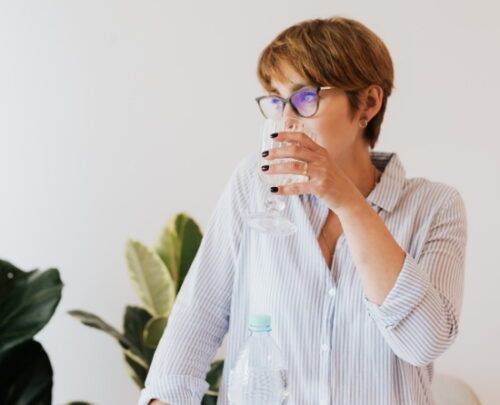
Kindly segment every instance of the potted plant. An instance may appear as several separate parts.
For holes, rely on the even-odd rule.
[[[126,306],[123,322],[123,331],[119,331],[94,314],[79,310],[73,310],[68,312],[86,325],[100,330],[115,338],[123,350],[124,359],[128,367],[130,375],[137,385],[142,389],[156,348],[168,322],[168,318],[176,297],[188,272],[202,239],[201,230],[194,220],[184,213],[180,213],[170,218],[166,226],[161,233],[154,248],[150,248],[138,241],[130,240],[126,242],[125,252],[128,274],[143,306]],[[209,388],[202,401],[202,405],[216,405],[219,387],[224,361],[219,360],[212,363],[206,378]]]
[[[63,284],[57,269],[53,268],[44,271],[34,270],[26,272],[21,270],[9,262],[0,259],[0,404],[50,404],[52,399],[53,371],[49,358],[42,345],[32,338],[49,322],[60,301]]]

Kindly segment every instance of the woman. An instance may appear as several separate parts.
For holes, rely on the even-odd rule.
[[[296,236],[278,237],[253,232],[244,223],[245,212],[256,212],[269,191],[255,173],[256,156],[248,156],[239,163],[217,204],[199,250],[176,301],[167,328],[161,339],[139,403],[199,404],[208,386],[204,379],[214,355],[227,334],[225,365],[218,404],[227,404],[227,375],[246,337],[248,314],[257,311],[272,314],[273,334],[289,364],[290,405],[335,404],[349,405],[434,404],[431,391],[434,361],[456,339],[462,300],[467,232],[465,206],[460,193],[451,186],[423,178],[408,178],[397,153],[372,151],[378,139],[387,101],[393,87],[393,66],[387,47],[372,31],[357,21],[337,17],[304,21],[283,31],[263,51],[258,62],[258,78],[271,99],[259,105],[265,116],[271,106],[282,114],[298,117],[319,135],[316,143],[300,132],[279,132],[275,140],[288,141],[292,145],[263,152],[269,163],[262,166],[266,172],[307,174],[309,181],[271,189],[276,193],[288,196],[286,214],[299,227]],[[273,159],[287,157],[301,161],[292,163],[273,163]]]

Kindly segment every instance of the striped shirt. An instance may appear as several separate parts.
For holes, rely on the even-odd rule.
[[[318,242],[318,237],[329,211],[325,203],[313,194],[287,196],[285,213],[299,228],[295,235],[283,237],[259,233],[246,226],[243,218],[247,212],[261,211],[269,191],[257,174],[260,157],[246,156],[235,168],[210,218],[199,249],[173,307],[167,326],[155,354],[139,403],[146,405],[152,397],[173,405],[199,404],[208,386],[205,377],[216,352],[227,334],[224,371],[217,405],[228,405],[227,386],[229,372],[248,335],[248,318],[252,313],[266,313],[272,316],[272,334],[288,364],[290,405],[407,405],[434,404],[432,396],[433,361],[450,346],[457,336],[463,292],[467,227],[464,202],[459,192],[449,185],[422,178],[408,178],[398,155],[393,152],[370,151],[371,161],[382,173],[380,181],[366,198],[406,254],[401,270],[393,287],[380,306],[366,298],[343,232],[338,238],[329,269]]]

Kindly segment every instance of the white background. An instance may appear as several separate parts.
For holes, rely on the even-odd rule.
[[[257,57],[266,44],[285,27],[307,18],[341,15],[357,19],[375,31],[386,42],[395,63],[396,79],[377,150],[397,151],[410,177],[422,176],[458,187],[467,203],[469,229],[466,286],[460,334],[454,345],[436,362],[437,370],[461,377],[473,386],[485,404],[499,404],[500,278],[498,235],[500,198],[500,176],[498,113],[500,90],[498,75],[500,71],[498,5],[481,1],[402,2],[344,1],[182,1],[11,1],[0,1],[0,256],[25,269],[58,267],[65,284],[61,305],[44,331],[38,335],[49,354],[55,371],[54,404],[80,399],[100,404],[136,404],[138,390],[128,375],[119,347],[111,338],[72,319],[65,311],[77,308],[94,312],[120,328],[125,304],[139,304],[125,271],[124,242],[130,237],[152,245],[170,215],[185,210],[204,227],[222,189],[237,161],[257,146],[257,125],[260,119],[253,98],[261,93],[255,74]]]

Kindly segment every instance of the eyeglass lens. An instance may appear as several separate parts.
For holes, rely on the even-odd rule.
[[[291,96],[290,101],[293,106],[299,114],[304,117],[309,117],[316,112],[318,105],[318,97],[316,89],[312,88],[305,88],[307,89],[302,89],[296,92]],[[282,115],[284,108],[284,102],[281,98],[274,96],[269,96],[261,99],[260,102],[261,109],[266,117],[271,119],[278,118]]]

